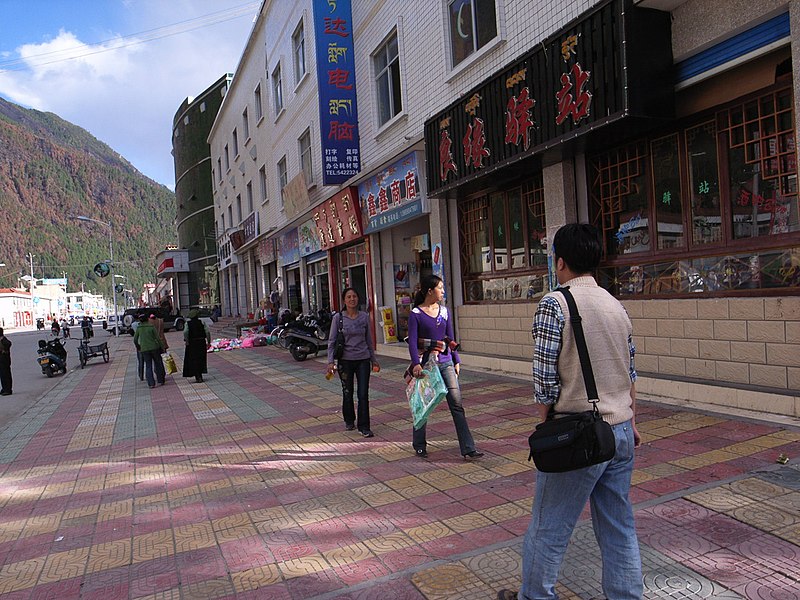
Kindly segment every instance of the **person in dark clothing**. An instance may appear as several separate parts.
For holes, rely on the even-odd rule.
[[[203,382],[203,374],[207,373],[207,350],[211,342],[210,332],[206,324],[199,320],[197,310],[192,310],[189,314],[190,319],[186,324],[184,331],[184,340],[186,345],[183,368],[183,377],[190,377],[194,376],[197,383]]]
[[[10,353],[12,342],[5,336],[2,328],[0,328],[0,383],[1,387],[0,394],[4,396],[12,394],[11,354]]]

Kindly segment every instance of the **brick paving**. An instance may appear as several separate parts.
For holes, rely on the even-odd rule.
[[[61,384],[14,421],[0,425],[0,598],[5,599],[348,599],[489,599],[502,587],[518,587],[521,543],[529,518],[535,473],[527,460],[526,438],[535,423],[527,381],[471,371],[462,373],[462,386],[471,428],[486,457],[473,463],[461,460],[449,412],[439,409],[429,424],[429,460],[413,456],[399,360],[385,358],[370,387],[374,439],[343,431],[338,381],[325,381],[322,360],[295,363],[287,352],[268,347],[211,354],[208,377],[202,385],[175,375],[153,391],[137,379],[130,338],[111,339],[112,362],[90,362],[84,370],[71,371]],[[800,428],[641,402],[638,419],[645,444],[638,452],[632,492],[643,556],[646,598],[798,598],[800,578]],[[577,527],[560,577],[561,598],[601,598],[599,554],[588,519]],[[781,453],[794,458],[788,465],[775,464]]]

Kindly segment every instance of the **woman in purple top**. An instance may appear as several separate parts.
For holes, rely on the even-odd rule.
[[[458,378],[460,370],[460,359],[456,348],[450,349],[450,343],[454,338],[453,328],[448,309],[440,305],[444,295],[444,286],[441,278],[431,275],[422,279],[420,291],[415,295],[414,304],[408,323],[408,343],[412,366],[411,373],[414,377],[422,377],[421,348],[429,348],[432,342],[443,342],[444,350],[440,352],[430,351],[430,360],[436,363],[448,389],[447,402],[454,422],[462,456],[466,459],[479,458],[484,454],[476,449],[464,412]],[[427,458],[426,441],[426,426],[413,431],[413,446],[418,457]],[[419,340],[426,340],[421,345]]]
[[[359,310],[360,298],[358,292],[353,287],[347,287],[342,294],[342,301],[345,309],[334,315],[329,335],[327,373],[332,374],[336,369],[334,358],[335,340],[341,319],[345,342],[344,352],[337,364],[343,392],[342,412],[348,432],[357,428],[364,437],[374,437],[370,427],[368,392],[371,366],[377,373],[380,368],[372,346],[371,321],[367,313]],[[354,406],[354,377],[357,381],[358,388],[357,395],[358,402],[357,415]]]

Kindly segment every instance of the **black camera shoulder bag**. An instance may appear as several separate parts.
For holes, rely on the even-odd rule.
[[[571,471],[611,460],[615,454],[616,444],[614,434],[610,425],[602,419],[597,406],[599,399],[579,312],[569,288],[560,288],[569,308],[570,319],[579,356],[588,400],[593,409],[577,413],[556,413],[552,404],[544,422],[539,424],[528,439],[530,448],[529,460],[533,459],[537,469],[542,472],[554,473]]]
[[[345,347],[345,338],[343,328],[343,311],[339,311],[339,317],[338,326],[334,344],[334,358],[339,361],[343,355]]]

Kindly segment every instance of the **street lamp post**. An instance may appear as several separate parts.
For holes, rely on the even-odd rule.
[[[115,286],[113,272],[114,268],[113,249],[113,227],[111,223],[102,221],[84,216],[76,216],[75,219],[86,222],[92,222],[107,226],[109,230],[109,243],[110,263],[109,263],[111,278],[110,276],[114,313],[115,318],[114,333],[115,337],[119,335],[119,323],[117,311],[116,291]]]

